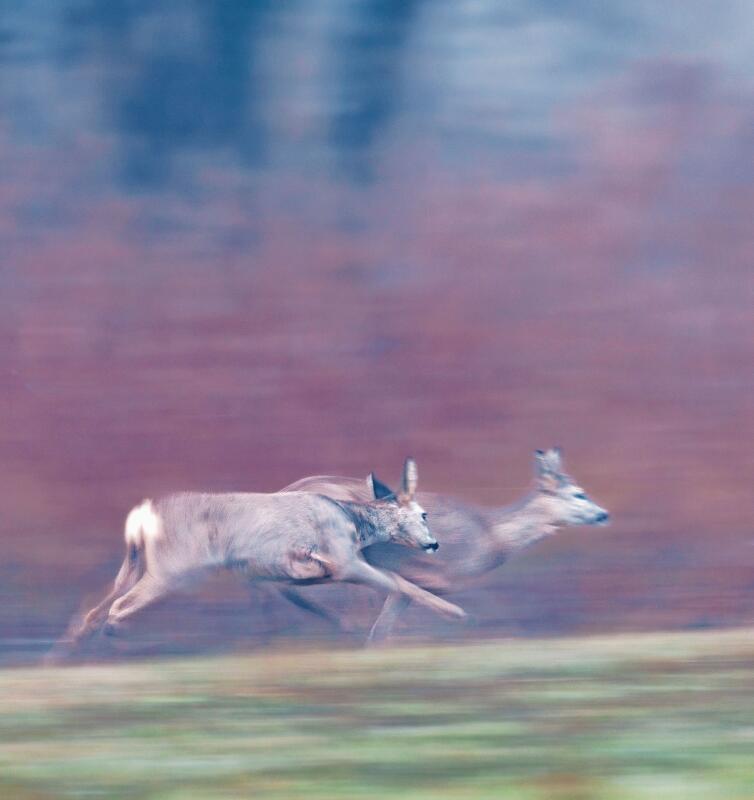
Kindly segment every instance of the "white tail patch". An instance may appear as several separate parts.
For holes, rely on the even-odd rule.
[[[162,529],[162,523],[152,504],[151,500],[145,500],[142,504],[134,508],[128,515],[125,526],[125,540],[127,545],[140,548],[148,541],[154,540],[160,536]]]

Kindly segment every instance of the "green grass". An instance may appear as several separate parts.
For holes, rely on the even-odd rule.
[[[112,798],[180,800],[227,798],[509,798],[513,800],[733,800],[754,798],[754,630],[684,634],[642,635],[400,648],[378,651],[293,651],[209,659],[158,660],[150,663],[0,671],[0,797],[16,800],[55,798]]]

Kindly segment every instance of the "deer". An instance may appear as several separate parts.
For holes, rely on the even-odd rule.
[[[603,525],[609,522],[609,513],[589,498],[584,490],[563,469],[561,448],[554,447],[547,450],[536,450],[534,456],[535,485],[527,495],[511,506],[499,508],[479,507],[442,494],[420,493],[419,500],[428,512],[432,526],[444,543],[441,555],[432,560],[389,543],[377,543],[364,551],[365,559],[373,566],[396,573],[435,595],[447,595],[477,586],[485,575],[503,564],[514,554],[557,532],[561,527]],[[310,476],[285,487],[282,492],[318,492],[334,498],[355,501],[364,496],[367,488],[363,479],[333,476]],[[369,633],[367,645],[382,643],[389,638],[396,622],[414,600],[409,594],[391,590]],[[294,591],[286,598],[303,607],[314,605]],[[314,607],[306,609],[325,617],[329,615],[325,609]],[[377,487],[378,492],[390,491],[385,487]]]
[[[395,493],[370,473],[370,491],[358,499],[334,498],[311,491],[276,493],[176,493],[155,500],[147,499],[128,513],[125,524],[126,555],[109,593],[79,622],[71,623],[67,636],[50,656],[52,662],[75,651],[97,634],[117,634],[134,614],[177,589],[188,585],[221,568],[241,573],[249,582],[268,581],[289,587],[334,582],[361,584],[383,592],[410,596],[411,600],[451,618],[465,618],[465,612],[458,606],[429,593],[399,575],[369,564],[360,556],[363,548],[383,542],[433,553],[440,546],[428,528],[426,511],[416,501],[418,471],[415,460],[408,458],[404,465],[401,492]]]

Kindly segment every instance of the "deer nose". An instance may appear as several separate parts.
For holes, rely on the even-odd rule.
[[[439,546],[438,542],[434,541],[423,546],[424,551],[434,551],[438,550]]]
[[[600,523],[604,523],[608,521],[610,517],[609,518],[609,513],[603,511],[598,514],[596,518],[596,522]]]

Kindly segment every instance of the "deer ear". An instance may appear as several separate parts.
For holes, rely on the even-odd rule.
[[[416,462],[411,458],[407,458],[404,464],[402,483],[402,493],[408,501],[413,499],[417,489],[418,479],[418,468]]]
[[[558,474],[562,472],[562,448],[558,447],[552,447],[545,454],[549,469],[553,473]]]
[[[535,477],[538,487],[543,490],[553,490],[557,482],[556,474],[552,471],[549,456],[549,451],[536,450],[534,454],[534,469]]]
[[[394,498],[395,494],[389,487],[378,480],[372,471],[367,478],[367,483],[370,488],[375,499],[378,500]]]
[[[563,483],[564,477],[562,471],[561,449],[559,447],[551,448],[546,451],[538,450],[535,451],[535,473],[539,486],[544,489],[553,490]]]
[[[546,451],[540,450],[535,450],[535,472],[539,477],[546,474],[557,475],[562,472],[562,449],[559,447],[553,447]]]
[[[536,477],[541,478],[549,472],[546,455],[544,451],[538,448],[534,453],[534,471]]]

